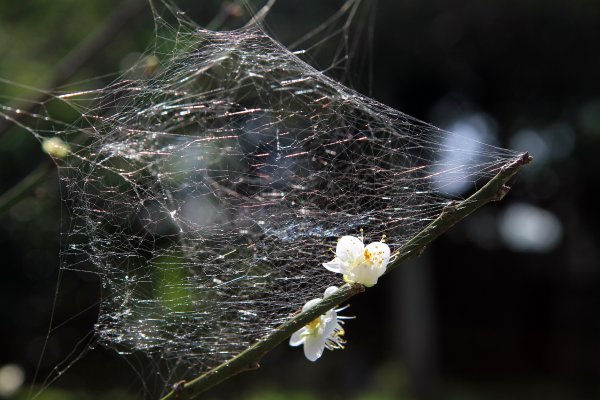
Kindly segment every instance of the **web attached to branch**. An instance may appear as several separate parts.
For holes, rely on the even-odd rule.
[[[324,269],[321,263],[330,261],[338,237],[362,232],[372,241],[385,235],[392,252],[438,216],[452,197],[444,189],[466,181],[471,187],[497,172],[514,153],[445,132],[364,96],[330,78],[269,36],[258,24],[227,32],[205,30],[179,15],[175,28],[156,14],[160,43],[152,55],[159,62],[151,74],[133,76],[130,72],[102,90],[59,96],[82,112],[79,124],[51,134],[60,136],[71,145],[71,153],[59,161],[68,206],[73,219],[63,256],[65,270],[89,270],[101,278],[103,293],[95,334],[100,344],[124,352],[141,352],[196,372],[214,367],[273,331],[312,298],[321,297],[325,287],[341,284],[339,276]],[[83,106],[79,99],[94,99],[93,107]]]

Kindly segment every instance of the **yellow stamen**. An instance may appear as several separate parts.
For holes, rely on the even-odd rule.
[[[365,248],[363,253],[365,261],[370,262],[371,262],[372,253],[367,249]]]
[[[313,331],[317,330],[319,326],[321,323],[321,317],[318,317],[316,318],[307,324],[305,325],[308,330]]]

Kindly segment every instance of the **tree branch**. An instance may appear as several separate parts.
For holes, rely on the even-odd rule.
[[[487,184],[477,191],[467,199],[458,203],[452,202],[446,207],[439,217],[434,220],[426,227],[414,236],[398,250],[396,259],[387,268],[386,273],[388,273],[406,260],[420,255],[424,250],[426,246],[457,223],[487,203],[501,200],[508,192],[510,188],[506,184],[522,167],[532,161],[532,157],[528,153],[524,153],[518,158],[504,165],[499,173],[487,182]]]
[[[161,399],[191,399],[215,385],[241,372],[258,368],[262,357],[287,338],[296,330],[353,296],[364,291],[364,287],[360,284],[345,284],[336,292],[305,312],[298,314],[280,326],[275,331],[259,341],[238,355],[189,382],[175,384],[172,391]]]
[[[364,291],[364,287],[359,284],[345,284],[333,295],[324,299],[310,309],[295,316],[280,326],[273,332],[233,358],[188,382],[183,381],[174,385],[172,391],[161,399],[191,399],[219,383],[243,371],[257,368],[262,357],[304,325],[355,295]],[[402,246],[396,253],[396,258],[388,267],[386,273],[394,269],[404,261],[422,253],[426,246],[454,225],[482,206],[490,202],[500,200],[505,196],[509,189],[506,184],[521,168],[532,160],[528,153],[524,153],[519,158],[508,163],[484,186],[467,199],[458,203],[453,202],[448,205],[441,215]]]

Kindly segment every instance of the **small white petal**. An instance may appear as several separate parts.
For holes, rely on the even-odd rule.
[[[364,248],[363,242],[359,239],[353,236],[343,236],[338,242],[336,248],[336,255],[339,260],[346,265],[351,265],[358,260],[362,259],[362,255]]]
[[[326,298],[330,296],[335,293],[338,289],[339,288],[335,286],[331,286],[327,288],[324,293],[324,298]]]
[[[320,358],[324,350],[325,346],[325,342],[322,337],[317,338],[309,336],[305,338],[304,345],[304,353],[307,359],[311,361],[315,361]]]
[[[322,336],[326,338],[330,337],[333,333],[338,323],[337,319],[337,315],[335,311],[334,310],[330,310],[325,316],[324,320],[324,324]]]
[[[373,242],[366,246],[365,253],[369,253],[371,256],[370,260],[374,267],[378,269],[383,269],[384,273],[390,258],[390,250],[388,245],[384,243],[380,242]]]
[[[334,272],[335,273],[342,273],[344,270],[344,266],[338,258],[333,258],[335,259],[331,261],[326,263],[323,263],[323,266],[330,271]]]
[[[380,275],[379,270],[373,269],[366,265],[361,265],[353,270],[351,274],[344,276],[347,281],[359,283],[367,287],[375,286]]]
[[[310,300],[303,306],[302,310],[303,312],[313,307],[321,301],[323,299],[317,298],[315,299]]]
[[[306,327],[302,327],[302,328],[295,332],[294,333],[290,338],[289,343],[290,346],[298,346],[304,343],[305,338],[301,335],[306,331]]]

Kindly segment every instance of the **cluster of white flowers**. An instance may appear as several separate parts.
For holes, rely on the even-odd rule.
[[[344,281],[351,283],[359,283],[365,286],[370,287],[376,284],[379,277],[384,274],[390,259],[390,250],[388,245],[382,242],[374,242],[365,246],[362,238],[351,236],[344,236],[338,242],[336,249],[336,256],[332,261],[322,264],[326,269],[333,272],[343,274]],[[291,346],[303,345],[305,355],[308,360],[315,361],[320,358],[324,350],[344,349],[345,340],[343,338],[345,332],[342,327],[343,319],[349,318],[337,314],[346,307],[339,309],[332,309],[308,323],[292,335],[289,342]],[[323,299],[317,298],[309,301],[304,305],[302,311],[306,311],[318,304]],[[324,298],[331,296],[338,288],[334,286],[325,289]]]

